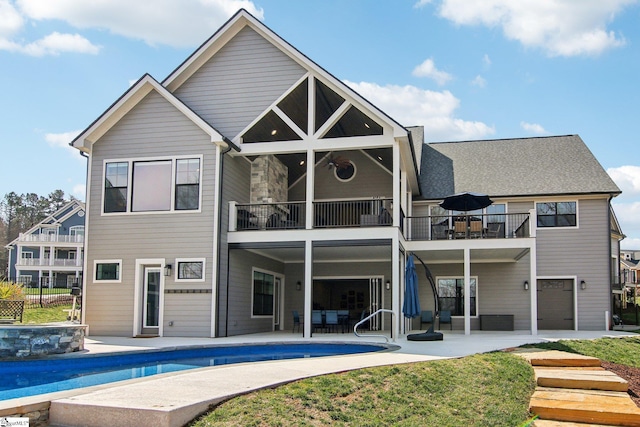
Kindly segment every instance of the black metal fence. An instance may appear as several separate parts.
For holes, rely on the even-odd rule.
[[[21,286],[25,300],[25,308],[41,308],[54,306],[69,305],[73,303],[73,292],[77,293],[81,286],[77,278],[71,279],[66,283],[64,287],[51,285],[48,277],[43,277],[38,280],[26,282],[15,279],[9,279],[8,282],[17,284]]]

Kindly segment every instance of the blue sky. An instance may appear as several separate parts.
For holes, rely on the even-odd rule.
[[[244,7],[292,45],[405,125],[425,125],[426,141],[443,141],[579,134],[624,193],[612,202],[626,236],[622,248],[640,249],[640,164],[633,124],[638,120],[640,93],[640,0],[375,0],[320,0],[316,1],[260,0],[112,0],[105,2],[78,0],[0,0],[0,139],[4,160],[0,173],[0,194],[34,192],[43,196],[59,188],[84,200],[85,160],[66,144],[114,102],[135,81],[147,71],[160,82],[239,8]]]

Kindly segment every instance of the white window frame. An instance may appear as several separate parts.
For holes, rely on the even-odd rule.
[[[200,154],[192,155],[168,156],[110,159],[103,159],[101,189],[101,216],[108,216],[139,215],[150,215],[184,213],[184,214],[195,213],[199,213],[202,211],[203,191],[203,184],[204,156]],[[140,211],[136,212],[132,211],[133,191],[133,173],[134,163],[139,162],[154,162],[157,161],[171,161],[171,205],[169,210],[155,211]],[[199,159],[200,164],[198,209],[190,210],[175,210],[176,167],[177,160],[185,160],[187,159]],[[125,212],[104,212],[105,191],[106,167],[107,163],[128,163],[128,169],[127,204]]]
[[[206,258],[177,258],[175,261],[175,275],[174,279],[176,283],[199,282],[205,282],[206,278]],[[183,279],[179,278],[179,264],[185,262],[189,263],[202,262],[202,278],[194,279]]]
[[[475,280],[476,291],[475,304],[475,309],[476,315],[469,315],[470,318],[479,318],[479,293],[478,291],[479,287],[478,276],[470,276],[470,279]],[[437,297],[440,298],[439,289],[439,280],[443,279],[446,280],[452,279],[457,280],[464,280],[464,276],[452,276],[444,275],[442,276],[436,276],[435,280],[437,287]],[[466,315],[454,315],[452,312],[451,318],[464,318]],[[440,312],[442,309],[440,306]]]
[[[273,319],[274,315],[273,313],[270,315],[255,315],[253,311],[255,290],[254,286],[255,284],[254,277],[256,272],[267,274],[273,276],[274,289],[275,291],[275,281],[279,274],[268,270],[256,267],[252,267],[251,274],[251,295],[250,314],[252,319]],[[273,298],[276,297],[274,292]]]
[[[94,260],[93,281],[95,283],[121,283],[122,281],[123,270],[122,267],[122,259],[112,259],[110,260]],[[118,270],[119,274],[118,279],[97,279],[97,268],[98,264],[118,264],[119,266]]]
[[[21,259],[33,259],[33,252],[28,252],[30,251],[24,252],[26,251],[21,251]]]
[[[84,237],[85,226],[83,225],[78,225],[74,226],[71,226],[69,229],[69,235],[72,236],[76,236],[79,234],[77,234],[79,230],[82,230],[82,234]]]

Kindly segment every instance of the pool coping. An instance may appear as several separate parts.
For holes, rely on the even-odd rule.
[[[87,394],[107,389],[149,381],[156,379],[168,378],[193,372],[202,371],[229,366],[239,366],[263,363],[279,362],[283,360],[267,360],[256,362],[246,362],[224,365],[217,365],[158,374],[68,390],[14,398],[0,401],[0,416],[6,416],[36,411],[48,408],[52,401],[70,398],[80,395]],[[389,343],[368,342],[356,341],[336,341],[300,340],[298,341],[273,341],[259,342],[198,344],[186,345],[177,345],[158,348],[154,347],[99,353],[88,353],[84,351],[62,354],[51,355],[47,358],[29,359],[24,361],[40,361],[50,359],[65,359],[107,357],[128,354],[133,354],[167,352],[178,350],[186,350],[223,347],[242,347],[260,345],[322,344],[336,344],[369,345],[382,348],[373,352],[312,357],[318,359],[355,356],[365,354],[376,354],[401,350],[400,345]],[[283,361],[294,361],[302,358],[292,358]]]

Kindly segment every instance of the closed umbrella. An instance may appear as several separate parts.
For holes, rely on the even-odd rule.
[[[493,203],[489,196],[482,194],[470,192],[464,192],[448,196],[444,198],[443,202],[439,203],[441,207],[448,210],[461,211],[471,211],[485,208]]]
[[[409,256],[406,267],[405,276],[405,292],[403,308],[403,313],[406,318],[413,318],[419,316],[421,312],[418,291],[418,280],[414,262],[413,260],[413,256]]]

